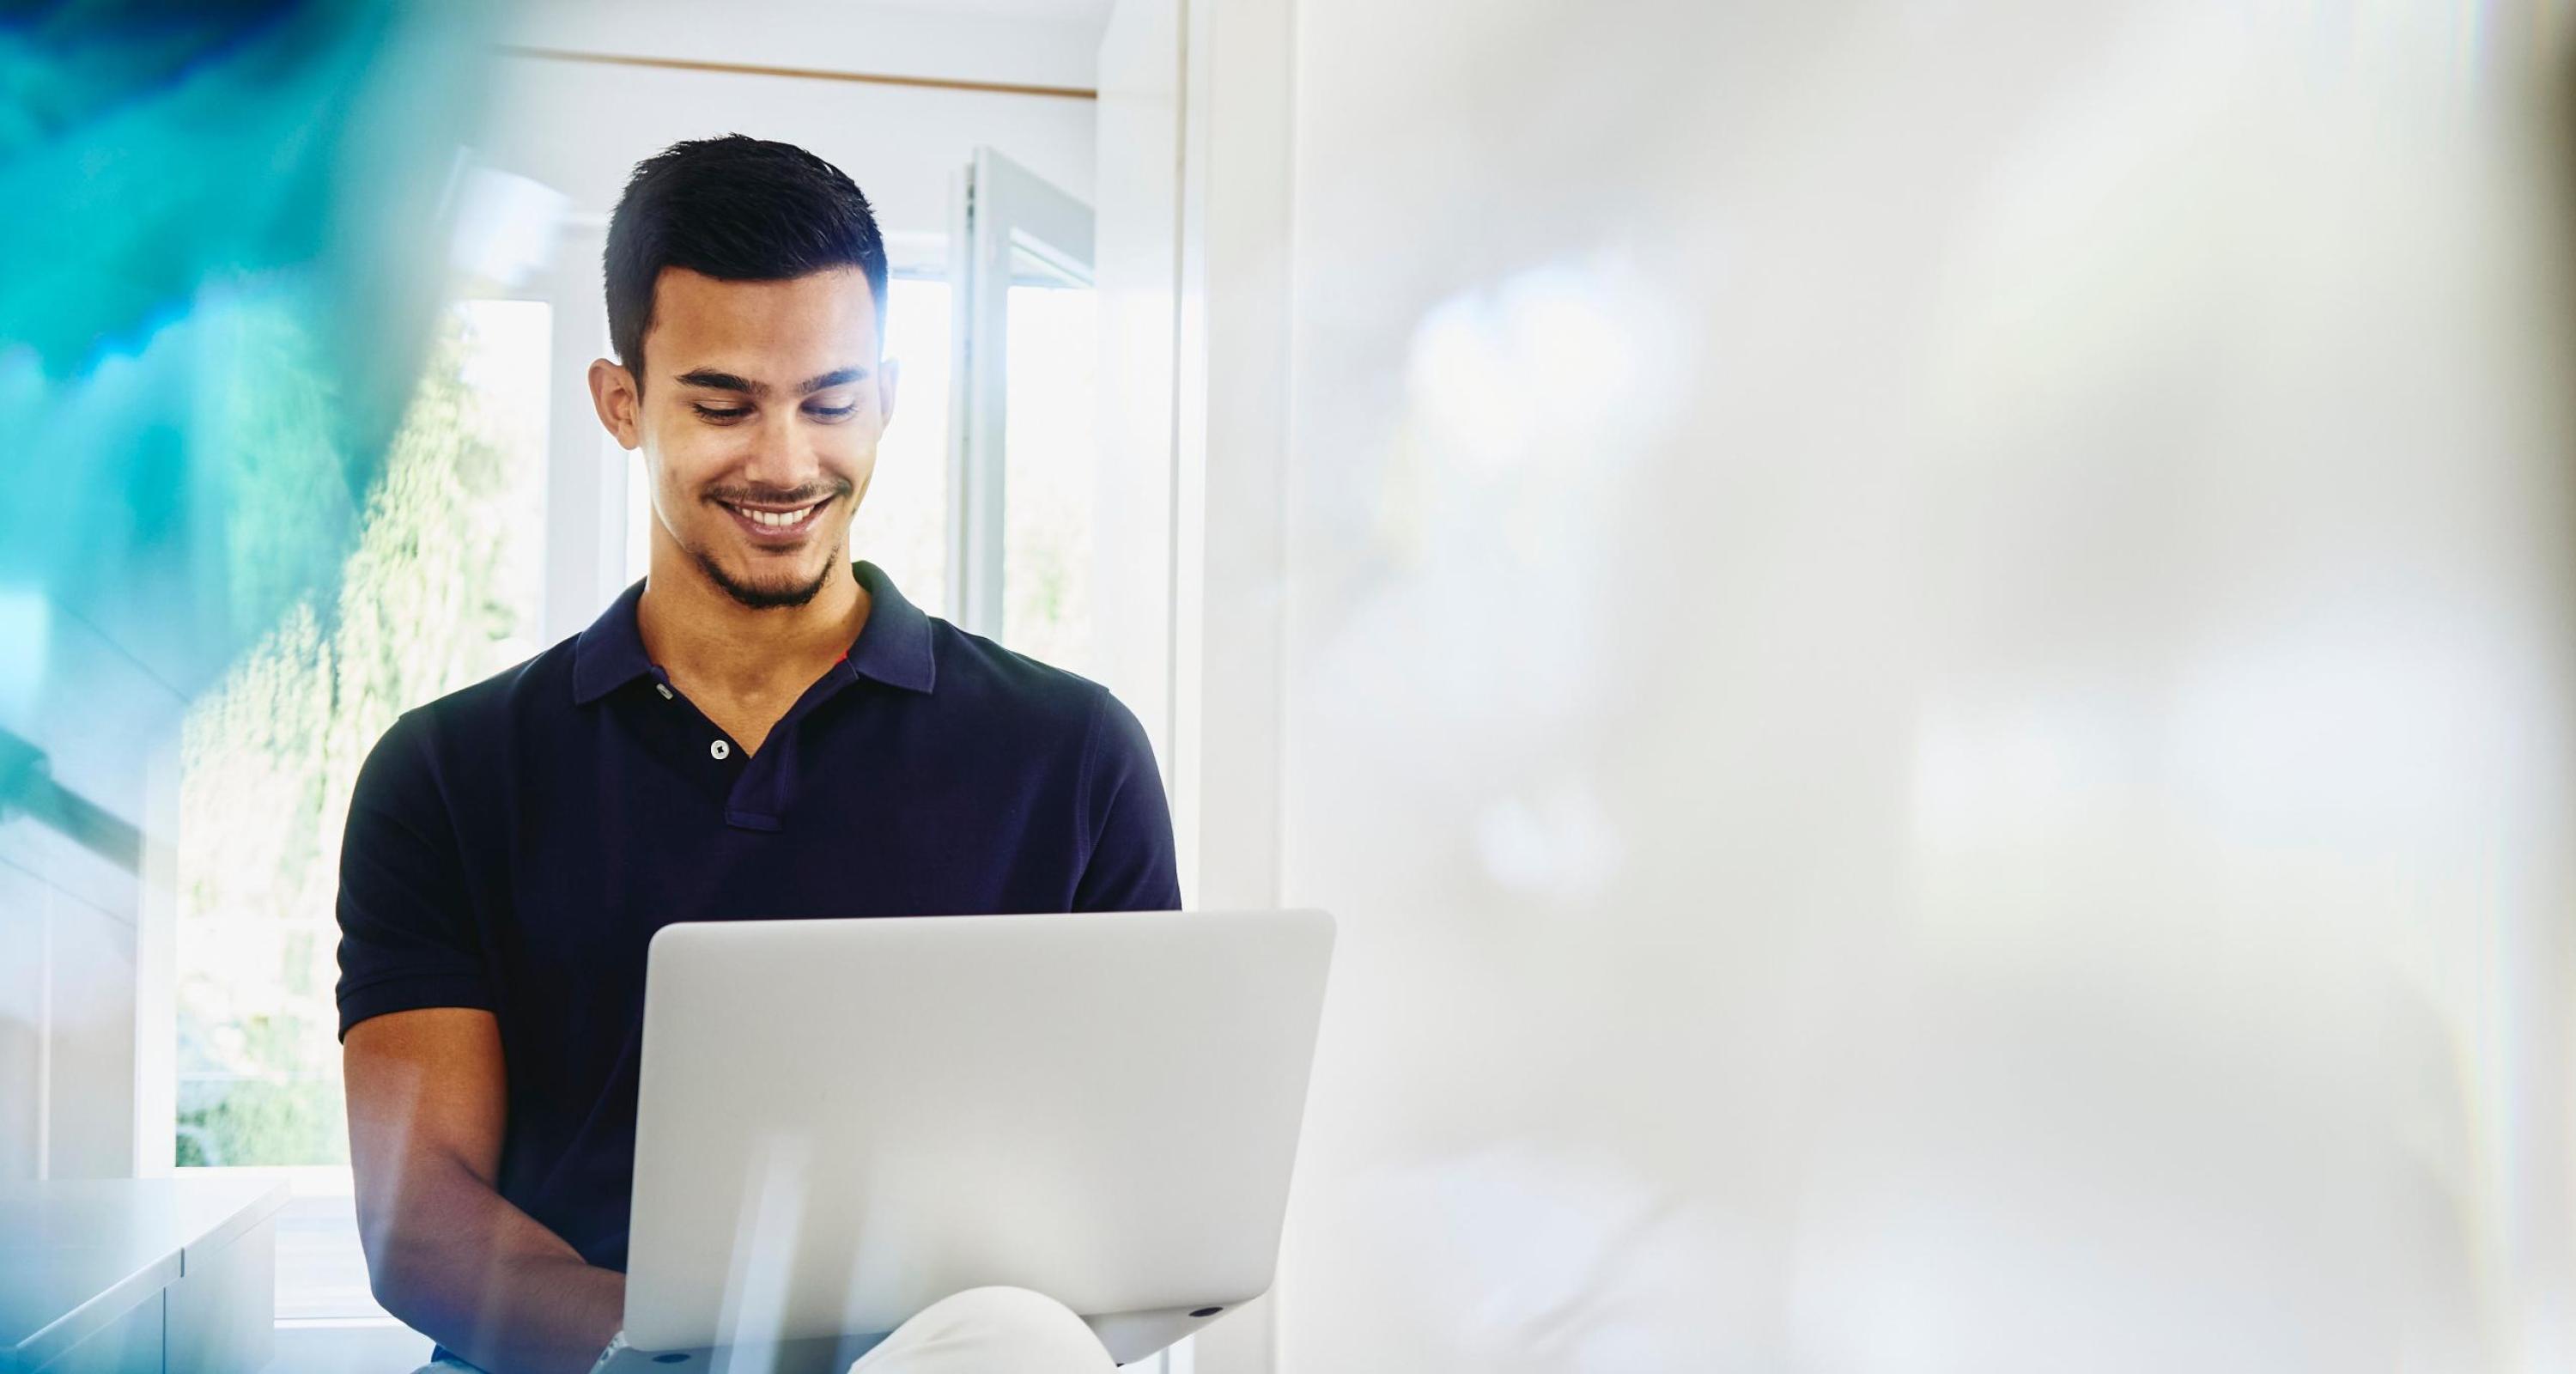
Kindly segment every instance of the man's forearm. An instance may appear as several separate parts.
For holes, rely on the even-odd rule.
[[[435,1179],[415,1179],[404,1189],[400,1215],[368,1229],[370,1267],[379,1301],[393,1314],[490,1374],[579,1374],[589,1368],[622,1323],[624,1275],[589,1265],[569,1245],[460,1168]]]

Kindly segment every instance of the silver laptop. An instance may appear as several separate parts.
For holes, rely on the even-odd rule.
[[[660,930],[650,947],[623,1337],[612,1367],[839,1371],[911,1314],[961,1289],[1004,1283],[1045,1292],[1083,1316],[1121,1364],[1147,1356],[1267,1290],[1272,1280],[1335,927],[1320,910],[682,923]]]

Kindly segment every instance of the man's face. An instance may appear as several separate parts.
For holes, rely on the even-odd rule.
[[[877,444],[894,402],[894,374],[881,360],[879,319],[865,275],[854,267],[780,281],[729,282],[670,267],[658,277],[651,328],[644,339],[641,380],[608,363],[594,364],[592,384],[604,421],[627,447],[640,449],[651,485],[657,569],[674,553],[742,605],[762,609],[806,604],[836,571],[847,577],[849,524],[873,474]]]

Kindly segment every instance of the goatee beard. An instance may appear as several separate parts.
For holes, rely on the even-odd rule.
[[[753,610],[785,609],[806,605],[812,601],[837,569],[847,569],[836,548],[834,557],[826,561],[816,576],[808,583],[783,587],[763,587],[747,585],[733,578],[702,550],[691,548],[690,553],[707,578],[739,604]]]

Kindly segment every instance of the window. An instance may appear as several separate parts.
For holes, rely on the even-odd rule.
[[[1009,289],[1006,375],[1002,642],[1015,650],[1074,671],[1090,673],[1090,574],[1095,484],[1097,293],[1086,284],[1027,271],[1017,274]]]
[[[331,1165],[347,1161],[335,1010],[337,853],[350,790],[367,751],[399,712],[532,654],[539,590],[549,308],[541,302],[478,300],[452,306],[365,517],[334,604],[301,604],[192,709],[182,728],[178,873],[176,1161],[182,1166]]]
[[[1097,672],[1091,660],[1089,596],[1096,480],[1098,315],[1092,280],[1093,222],[1090,207],[990,148],[977,148],[960,184],[958,264],[972,346],[961,351],[962,432],[952,442],[952,470],[962,487],[953,518],[958,540],[950,565],[958,581],[959,622],[1012,648],[1077,672]]]
[[[299,606],[192,709],[182,726],[177,918],[175,1156],[179,1166],[271,1168],[291,1182],[294,1197],[278,1218],[278,1318],[290,1328],[390,1324],[373,1301],[354,1228],[335,1008],[337,854],[350,791],[366,752],[398,713],[533,654],[541,597],[551,310],[542,301],[466,300],[449,308],[332,604]],[[392,1356],[425,1357],[397,1329]]]

